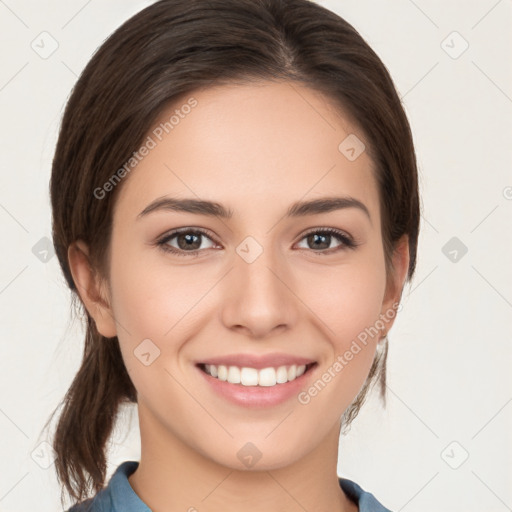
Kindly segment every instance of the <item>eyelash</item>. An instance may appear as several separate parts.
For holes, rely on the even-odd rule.
[[[165,252],[180,256],[192,256],[197,257],[205,249],[198,249],[191,251],[185,251],[168,246],[168,242],[179,234],[200,234],[211,240],[212,242],[216,243],[209,234],[208,232],[200,228],[182,228],[184,229],[175,230],[165,235],[156,242],[157,246]],[[328,255],[341,250],[350,249],[354,249],[359,245],[350,237],[341,231],[331,228],[318,228],[304,234],[300,241],[312,234],[332,235],[340,241],[341,245],[336,248],[317,251],[311,250],[313,252],[322,256]]]

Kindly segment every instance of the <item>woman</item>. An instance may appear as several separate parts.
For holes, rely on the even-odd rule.
[[[415,154],[409,124],[386,67],[351,25],[330,11],[308,0],[160,0],[128,20],[100,47],[79,78],[66,106],[53,164],[51,184],[54,246],[68,284],[87,314],[87,331],[82,364],[65,397],[54,440],[57,476],[76,505],[70,510],[243,510],[388,511],[371,493],[336,473],[340,432],[353,421],[373,384],[378,382],[384,399],[387,334],[394,322],[404,285],[414,274],[420,215]],[[141,436],[141,460],[121,463],[105,488],[106,446],[122,403],[137,403]]]

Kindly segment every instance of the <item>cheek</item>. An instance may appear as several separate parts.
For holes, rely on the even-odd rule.
[[[314,286],[301,285],[299,296],[305,297],[305,301],[309,307],[316,315],[328,339],[332,340],[337,352],[344,351],[351,341],[375,325],[380,315],[385,289],[385,271],[383,262],[374,257],[365,258],[361,257],[357,263],[333,267],[317,268],[307,279],[301,278],[302,283],[314,283]]]
[[[333,422],[345,411],[364,385],[374,358],[376,348],[380,335],[378,324],[385,284],[385,280],[378,268],[349,266],[345,269],[339,269],[334,275],[316,280],[316,284],[322,285],[322,293],[310,293],[308,303],[319,319],[317,326],[321,329],[328,346],[317,378],[312,384],[299,398],[299,402],[306,405],[312,416],[325,416],[327,423]]]
[[[162,335],[173,325],[165,322],[165,313],[168,308],[172,307],[170,303],[162,299],[162,290],[165,284],[161,282],[161,276],[138,255],[129,251],[121,253],[117,248],[124,244],[119,243],[113,244],[111,274],[112,312],[116,320],[118,337],[126,368],[135,384],[138,374],[144,366],[143,360],[149,358],[140,354],[149,353],[151,359],[157,360],[161,346]]]
[[[163,338],[166,333],[185,315],[197,299],[197,295],[204,287],[199,280],[190,280],[190,273],[184,272],[177,268],[167,267],[161,264],[157,265],[142,251],[131,254],[123,254],[122,261],[113,250],[111,278],[113,299],[112,306],[115,318],[125,329],[120,328],[120,335],[130,333],[130,338],[135,336],[142,339],[147,338],[158,340]],[[131,339],[132,343],[136,343],[137,339]]]
[[[149,382],[158,375],[155,369],[162,371],[167,367],[171,368],[177,359],[180,351],[200,323],[198,316],[207,300],[201,301],[212,287],[215,281],[207,272],[196,271],[192,273],[190,269],[152,264],[151,259],[139,254],[123,254],[122,261],[115,259],[117,252],[113,251],[111,275],[112,301],[112,310],[117,323],[118,336],[125,365],[136,387],[142,392],[145,381]],[[148,371],[144,363],[148,360],[154,360],[150,366],[152,371]]]
[[[329,346],[317,384],[310,391],[306,390],[305,401],[312,400],[315,413],[321,414],[330,403],[333,407],[333,421],[338,413],[346,409],[363,386],[374,358],[377,343],[380,337],[379,320],[386,284],[384,260],[379,258],[379,250],[362,253],[352,264],[318,270],[307,281],[315,283],[314,287],[303,288],[302,295],[317,320],[317,324]],[[320,392],[325,387],[328,391]]]

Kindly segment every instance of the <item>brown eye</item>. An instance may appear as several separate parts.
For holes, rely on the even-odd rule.
[[[308,232],[301,240],[306,240],[306,249],[311,249],[315,252],[324,253],[327,251],[330,253],[347,248],[353,248],[357,245],[349,236],[342,232],[331,228]],[[333,239],[338,240],[338,245],[333,248],[331,245]]]
[[[203,230],[186,228],[188,229],[177,230],[172,232],[165,236],[157,242],[158,246],[163,250],[180,256],[191,255],[197,256],[199,252],[212,247],[206,247],[200,248],[204,239],[208,239],[215,245],[213,241]],[[169,244],[175,240],[177,246]]]

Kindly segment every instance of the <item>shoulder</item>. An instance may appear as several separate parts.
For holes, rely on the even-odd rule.
[[[340,486],[347,496],[356,503],[358,504],[359,512],[392,512],[378,501],[372,493],[366,491],[354,481],[344,478],[338,478]]]
[[[102,489],[94,496],[74,505],[65,512],[146,512],[149,510],[134,492],[129,483],[128,478],[132,472],[136,469],[139,463],[136,461],[123,461],[116,469],[109,481],[107,486]]]
[[[65,512],[88,512],[93,510],[92,506],[93,498],[90,498],[86,500],[81,502],[74,505]]]
[[[104,489],[95,496],[87,499],[83,501],[72,506],[67,512],[113,512],[114,510],[110,497],[109,492]]]

